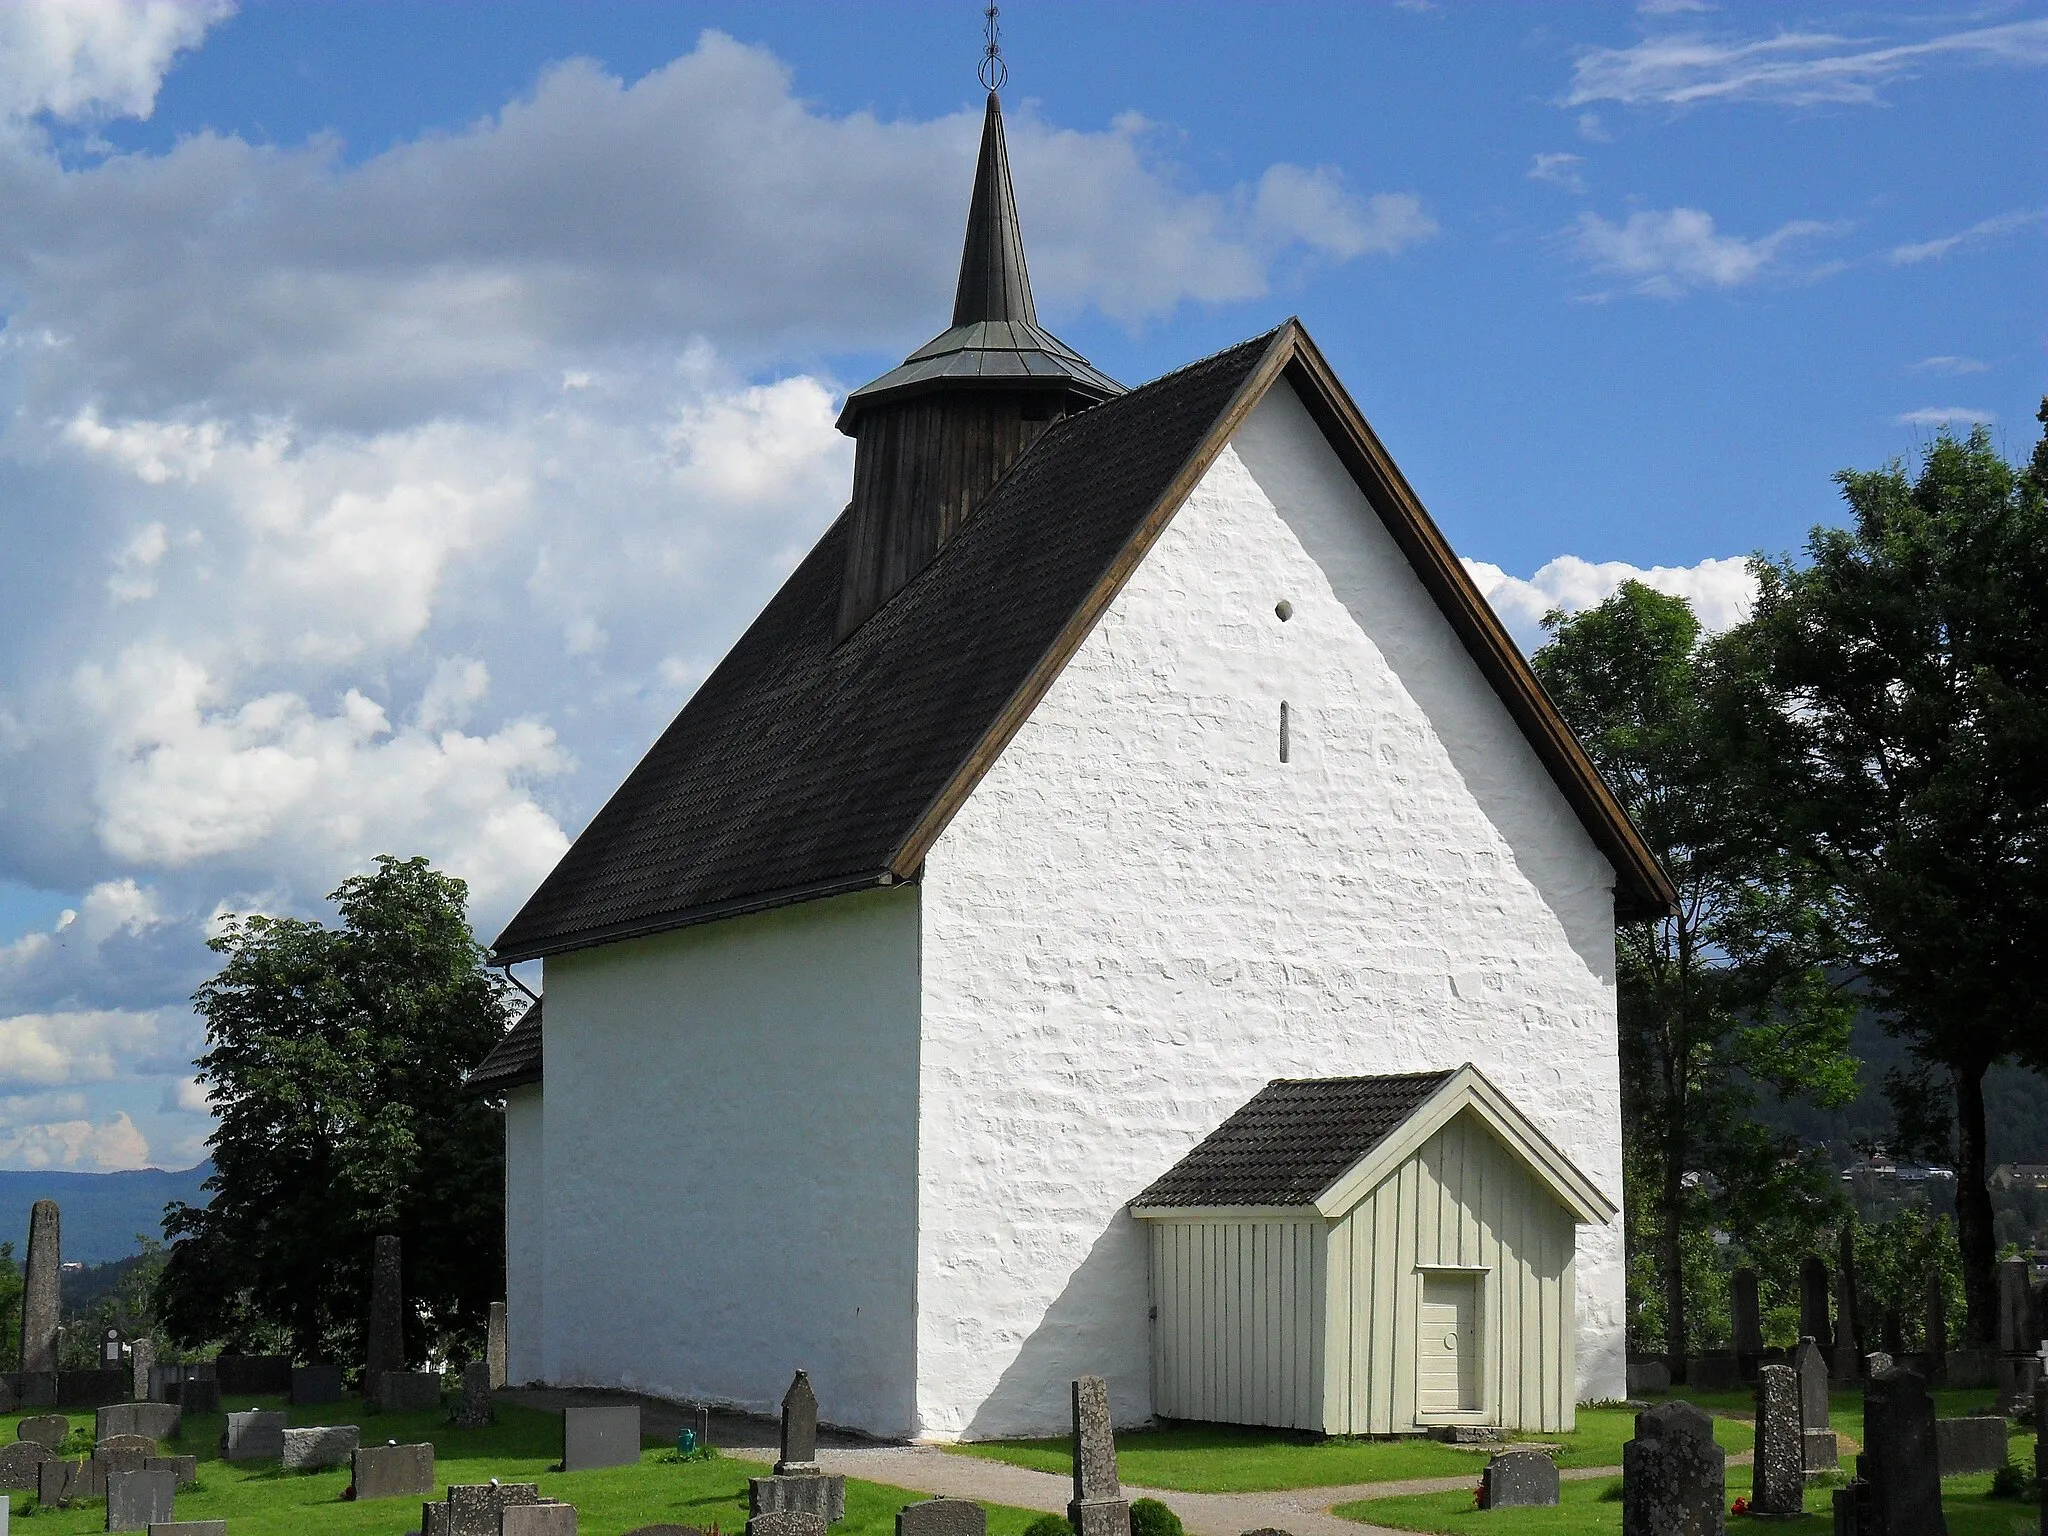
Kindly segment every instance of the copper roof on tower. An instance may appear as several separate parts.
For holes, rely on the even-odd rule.
[[[858,414],[877,403],[940,388],[965,385],[1017,388],[1055,387],[1094,403],[1124,393],[1124,386],[1095,369],[1088,361],[1037,323],[1010,173],[999,99],[992,90],[988,98],[951,327],[910,355],[900,366],[850,394],[837,424],[849,433]]]

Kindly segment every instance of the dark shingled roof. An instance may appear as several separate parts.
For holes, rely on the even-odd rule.
[[[542,1080],[543,1037],[541,1000],[535,1000],[471,1073],[466,1084],[467,1091],[480,1094],[494,1094]]]
[[[892,864],[972,759],[1275,343],[1270,332],[1053,425],[1030,448],[933,562],[841,644],[832,644],[844,565],[845,515],[834,524],[498,938],[494,958],[501,964],[896,879]]]
[[[1307,1205],[1402,1124],[1455,1074],[1449,1070],[1389,1076],[1273,1080],[1130,1204],[1137,1207],[1276,1206]]]

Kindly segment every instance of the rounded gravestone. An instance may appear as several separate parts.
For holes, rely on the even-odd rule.
[[[71,1428],[67,1417],[51,1413],[51,1415],[31,1415],[18,1422],[17,1435],[19,1440],[32,1441],[53,1449],[61,1445],[68,1436]]]

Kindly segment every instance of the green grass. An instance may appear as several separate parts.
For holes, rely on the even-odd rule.
[[[1363,1501],[1340,1506],[1333,1512],[1342,1517],[1397,1529],[1462,1536],[1466,1533],[1512,1532],[1514,1536],[1589,1536],[1621,1530],[1622,1503],[1611,1495],[1619,1480],[1596,1479],[1562,1485],[1560,1505],[1548,1509],[1475,1510],[1471,1493],[1407,1496]],[[2033,1536],[2038,1529],[2038,1513],[2032,1506],[1988,1499],[1989,1475],[1945,1479],[1942,1498],[1950,1536]],[[1805,1516],[1757,1523],[1756,1530],[1805,1536],[1825,1536],[1832,1528],[1832,1489],[1816,1488],[1808,1491]],[[1728,1469],[1729,1500],[1749,1489],[1748,1468]]]
[[[1467,1475],[1476,1479],[1491,1448],[1460,1448],[1425,1439],[1386,1440],[1328,1439],[1253,1427],[1188,1424],[1118,1435],[1120,1479],[1135,1486],[1203,1492],[1246,1492]],[[1591,1467],[1619,1465],[1621,1444],[1633,1436],[1633,1413],[1622,1409],[1581,1407],[1573,1434],[1518,1437],[1563,1445],[1560,1466]],[[1060,1439],[985,1441],[951,1447],[955,1452],[1063,1474],[1071,1468],[1070,1440]],[[1716,1420],[1717,1439],[1732,1452],[1749,1449],[1754,1434],[1747,1424]]]
[[[1682,1389],[1647,1399],[1654,1402],[1681,1398],[1711,1413],[1752,1415],[1754,1407],[1754,1393],[1747,1389],[1725,1392],[1698,1392]],[[1943,1389],[1933,1393],[1937,1417],[1960,1417],[1992,1414],[1996,1399],[1995,1389],[1978,1389]],[[1830,1424],[1839,1432],[1860,1443],[1864,1396],[1860,1387],[1832,1389],[1830,1404]]]
[[[484,1430],[454,1429],[441,1411],[367,1416],[353,1403],[289,1409],[291,1424],[359,1423],[366,1443],[431,1441],[436,1447],[437,1497],[451,1483],[533,1481],[544,1495],[575,1503],[583,1536],[615,1536],[645,1524],[673,1522],[738,1533],[746,1520],[746,1477],[766,1473],[766,1466],[730,1458],[679,1464],[663,1463],[664,1448],[649,1447],[638,1466],[563,1474],[547,1470],[560,1458],[560,1416],[501,1404],[498,1425]],[[274,1465],[223,1463],[215,1444],[225,1424],[221,1415],[194,1415],[165,1451],[198,1456],[198,1486],[178,1491],[176,1510],[180,1520],[227,1519],[235,1536],[293,1536],[297,1533],[398,1533],[418,1526],[418,1500],[342,1501],[349,1472],[285,1473]],[[891,1536],[896,1511],[927,1495],[849,1479],[846,1522],[834,1527],[835,1536]],[[30,1494],[9,1494],[15,1519],[28,1519],[35,1536],[71,1536],[105,1530],[104,1500],[44,1511]],[[1019,1536],[1036,1512],[989,1505],[989,1536]],[[21,1414],[0,1415],[0,1444],[15,1440]],[[278,1407],[276,1400],[234,1399],[228,1407]],[[92,1414],[73,1412],[73,1423],[91,1425]]]

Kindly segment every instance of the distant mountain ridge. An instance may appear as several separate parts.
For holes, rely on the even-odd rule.
[[[169,1171],[152,1168],[108,1173],[88,1173],[52,1170],[0,1170],[0,1241],[13,1241],[17,1264],[25,1257],[30,1211],[37,1199],[54,1199],[61,1208],[60,1239],[62,1260],[94,1265],[124,1258],[138,1251],[137,1234],[160,1239],[164,1207],[175,1200],[197,1205],[208,1199],[201,1186],[213,1171],[210,1160],[188,1170]]]

